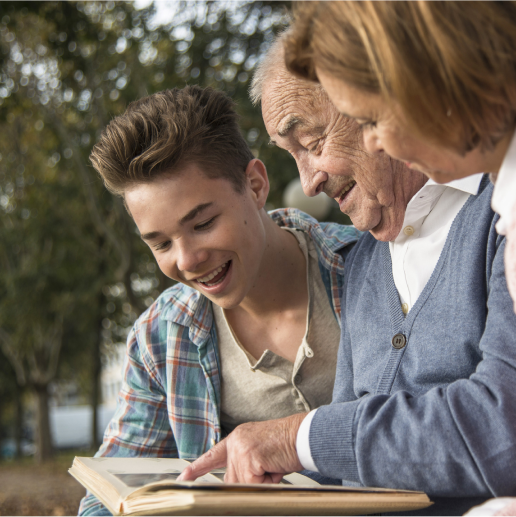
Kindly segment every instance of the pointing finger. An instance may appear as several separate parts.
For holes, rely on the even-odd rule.
[[[184,469],[180,476],[176,479],[179,481],[192,481],[208,473],[212,470],[218,468],[225,467],[227,462],[227,451],[226,440],[223,440]]]

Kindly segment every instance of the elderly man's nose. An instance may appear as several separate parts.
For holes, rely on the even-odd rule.
[[[304,193],[309,197],[315,196],[322,192],[324,187],[324,183],[327,181],[328,177],[327,173],[319,170],[312,171],[301,173],[301,182]]]

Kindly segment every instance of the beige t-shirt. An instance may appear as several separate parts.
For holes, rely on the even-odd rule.
[[[307,323],[305,335],[299,347],[294,364],[267,349],[258,360],[254,359],[239,342],[227,321],[223,309],[214,304],[213,308],[220,355],[221,371],[221,424],[224,431],[228,433],[241,423],[274,419],[289,416],[296,413],[308,411],[331,402],[335,376],[337,352],[340,338],[340,327],[335,317],[320,273],[317,253],[309,235],[301,231],[283,228],[295,234],[307,263],[308,306]]]

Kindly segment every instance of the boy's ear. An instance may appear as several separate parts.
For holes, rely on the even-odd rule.
[[[262,209],[265,205],[269,193],[270,187],[266,168],[262,161],[255,159],[250,161],[246,169],[247,183],[252,193],[254,199],[257,205],[258,209]]]

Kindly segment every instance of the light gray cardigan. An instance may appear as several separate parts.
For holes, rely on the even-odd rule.
[[[376,241],[369,233],[363,236],[347,257],[342,306],[342,334],[338,359],[337,376],[332,404],[317,411],[310,430],[310,452],[321,474],[371,486],[422,490],[435,498],[459,498],[433,508],[433,512],[450,514],[463,511],[485,497],[516,495],[516,318],[505,281],[503,257],[505,239],[496,234],[494,224],[498,218],[489,207],[493,187],[485,175],[477,196],[471,196],[454,221],[438,263],[427,285],[406,317],[403,313],[393,278],[388,243]],[[401,333],[407,341],[403,348],[394,348],[392,338]]]

